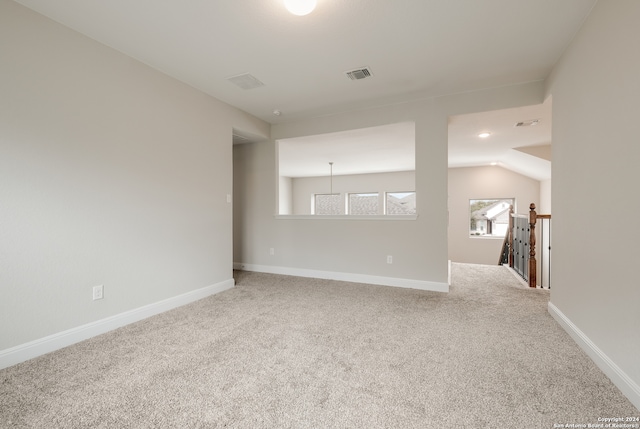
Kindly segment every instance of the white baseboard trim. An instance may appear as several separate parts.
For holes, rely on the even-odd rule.
[[[553,304],[549,301],[548,310],[551,315],[573,339],[579,346],[611,380],[636,408],[640,409],[640,386],[635,382],[583,333],[576,325]]]
[[[234,278],[222,282],[144,306],[64,331],[14,347],[0,351],[0,369],[6,368],[93,337],[144,319],[230,289],[234,287]]]
[[[284,267],[239,263],[234,263],[234,269],[247,271],[303,277],[343,281],[396,287],[441,292],[449,292],[449,285],[445,282],[433,282],[410,279],[386,277],[352,273],[347,273],[326,271]]]

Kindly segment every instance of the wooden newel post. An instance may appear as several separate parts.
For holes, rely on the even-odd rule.
[[[509,225],[507,233],[508,250],[509,252],[508,259],[508,263],[509,267],[514,268],[514,245],[513,241],[514,241],[513,237],[514,217],[514,209],[513,205],[510,205],[509,212]]]
[[[530,203],[530,212],[529,225],[530,229],[529,250],[529,270],[528,274],[529,286],[533,288],[537,288],[537,271],[536,254],[535,247],[536,243],[535,232],[535,228],[537,220],[537,214],[535,210],[536,207],[534,203]]]

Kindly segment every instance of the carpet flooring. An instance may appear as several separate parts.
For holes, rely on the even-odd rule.
[[[236,271],[236,288],[0,371],[0,428],[550,428],[562,424],[597,424],[599,418],[637,416],[639,412],[547,313],[549,291],[525,289],[505,267],[453,263],[451,290],[449,294],[342,282]]]

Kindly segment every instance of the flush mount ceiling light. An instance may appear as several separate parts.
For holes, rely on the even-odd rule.
[[[330,168],[330,194],[333,195],[333,162],[329,162]]]
[[[491,134],[492,133],[486,132],[481,132],[483,133],[479,133],[478,136],[479,138],[484,139],[488,138]]]
[[[285,6],[289,12],[295,15],[302,16],[306,15],[310,13],[315,9],[317,1],[315,0],[284,0]]]

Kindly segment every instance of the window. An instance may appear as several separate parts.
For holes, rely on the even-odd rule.
[[[277,206],[279,215],[300,215],[327,214],[323,205],[326,201],[318,202],[318,210],[314,210],[315,202],[315,195],[341,194],[339,215],[353,214],[352,219],[363,213],[360,208],[349,211],[349,193],[357,193],[361,191],[378,193],[378,205],[376,215],[384,215],[385,190],[415,189],[415,122],[401,122],[364,128],[340,131],[321,134],[289,137],[276,140],[277,155],[276,163],[278,178],[278,202]],[[354,207],[368,199],[363,196],[354,196]],[[366,200],[358,201],[361,197]]]
[[[310,203],[311,209],[310,213],[314,215],[345,215],[355,216],[398,215],[416,215],[416,195],[415,191],[404,191],[402,192],[362,192],[354,193],[350,192],[344,193],[320,193],[312,194]]]
[[[385,202],[385,214],[390,215],[416,215],[416,195],[414,191],[410,192],[387,192]]]
[[[340,194],[315,194],[313,201],[313,214],[318,215],[338,215],[342,214],[340,200]]]
[[[379,200],[377,191],[371,193],[352,193],[348,194],[348,214],[355,215],[378,215]]]
[[[470,236],[475,237],[498,238],[503,238],[508,230],[509,220],[509,210],[512,205],[515,207],[515,199],[511,198],[504,198],[502,199],[480,199],[470,200],[469,211],[470,215],[469,230]]]

